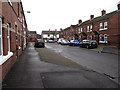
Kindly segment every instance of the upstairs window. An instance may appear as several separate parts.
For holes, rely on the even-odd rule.
[[[108,26],[108,23],[106,22],[102,23],[100,23],[100,30],[106,30]]]
[[[7,24],[8,34],[7,34],[8,46],[8,52],[10,52],[10,24]]]
[[[104,22],[104,29],[106,29],[108,25],[108,23],[106,22]]]
[[[91,27],[87,26],[87,32],[89,32],[90,28]]]
[[[81,33],[83,30],[83,28],[81,28]]]
[[[90,31],[92,31],[93,27],[94,26],[90,25]]]
[[[82,28],[79,28],[79,32],[77,33],[81,33],[82,32]]]
[[[103,23],[100,23],[100,29],[103,29]]]
[[[0,17],[0,56],[2,56],[3,55],[2,50],[2,21]]]

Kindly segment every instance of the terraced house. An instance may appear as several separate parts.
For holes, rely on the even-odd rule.
[[[17,2],[11,2],[11,0],[1,0],[0,3],[0,65],[2,68],[2,73],[0,77],[3,79],[1,80],[3,80],[7,73],[10,69],[13,64],[15,63],[16,59],[22,52],[26,47],[27,42],[26,41],[27,24],[25,19],[22,3],[20,0],[17,0]]]
[[[102,10],[101,13],[101,15],[97,17],[94,17],[94,15],[90,15],[90,19],[86,21],[82,22],[82,20],[79,20],[79,23],[75,25],[71,25],[71,26],[67,28],[62,30],[61,28],[60,38],[61,37],[68,39],[78,39],[82,41],[84,39],[88,39],[97,40],[98,43],[104,45],[109,45],[115,47],[120,48],[120,3],[118,3],[117,8],[118,6],[118,10],[112,11],[114,12],[106,13],[106,10]]]

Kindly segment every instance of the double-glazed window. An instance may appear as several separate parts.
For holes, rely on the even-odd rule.
[[[87,27],[87,32],[89,32],[90,31],[90,27],[88,25]]]
[[[100,23],[100,29],[103,29],[103,23]]]
[[[8,34],[7,34],[8,46],[8,52],[10,52],[10,24],[7,24]]]
[[[108,22],[102,22],[104,23],[100,23],[100,30],[106,30],[108,27]]]
[[[107,22],[104,22],[104,28],[107,28],[108,25]]]
[[[107,43],[109,41],[107,39],[108,35],[106,34],[100,34],[100,38],[99,36],[100,41],[98,42],[103,43]]]
[[[78,33],[81,33],[82,31],[82,27],[80,28],[79,29]]]
[[[3,53],[2,52],[2,21],[0,17],[0,55],[1,57]]]

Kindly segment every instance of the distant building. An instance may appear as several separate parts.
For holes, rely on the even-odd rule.
[[[37,32],[35,31],[30,31],[29,30],[28,35],[29,40],[27,41],[31,42],[35,42],[37,39]]]
[[[43,41],[44,40],[51,40],[49,39],[54,40],[60,39],[59,38],[59,31],[55,30],[54,31],[50,30],[46,31],[42,31],[41,36]]]
[[[37,39],[42,39],[40,34],[37,34]]]

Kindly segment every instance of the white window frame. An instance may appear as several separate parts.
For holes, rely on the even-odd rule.
[[[1,32],[0,30],[1,34],[0,36],[1,40],[1,42],[0,40],[1,44],[1,53],[0,57],[4,56],[3,55],[3,48],[2,35],[2,19],[0,17],[0,23],[1,21],[0,26]]]
[[[83,29],[81,26],[81,31],[82,33]]]
[[[100,30],[103,29],[103,23],[100,23]]]
[[[108,22],[104,22],[104,29],[107,29],[108,25]]]
[[[90,33],[92,31],[93,27],[93,25],[90,25]]]
[[[12,5],[12,1],[10,0],[7,1],[10,3],[11,7]]]
[[[107,37],[108,39],[108,35],[106,34],[104,34],[104,40],[106,44],[108,42]]]
[[[7,23],[7,28],[8,32],[7,35],[8,47],[8,54],[10,51],[10,24]]]
[[[100,34],[99,38],[100,38],[99,44],[100,43],[108,43],[107,36],[109,35],[105,34]],[[103,38],[103,39],[102,40],[102,38]]]
[[[0,65],[1,65],[5,62],[12,56],[13,56],[13,53],[12,52],[8,52],[8,55],[4,56],[3,55],[3,43],[1,39],[1,45],[2,55],[0,55]],[[0,27],[1,25],[0,29],[1,27],[1,33],[0,38],[2,38],[2,19],[0,18],[1,23]]]
[[[87,26],[87,32],[91,31],[90,30],[90,26]]]

